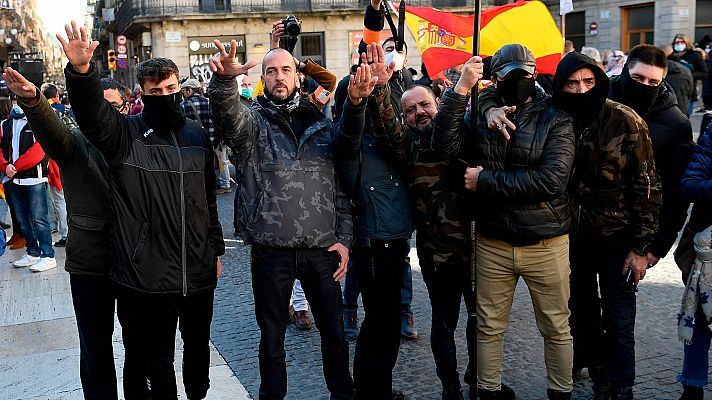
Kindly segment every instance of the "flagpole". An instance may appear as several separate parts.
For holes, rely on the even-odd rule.
[[[466,306],[468,314],[468,320],[466,332],[468,347],[472,344],[474,348],[467,351],[474,357],[474,370],[472,379],[475,384],[470,387],[476,394],[477,370],[477,364],[476,333],[474,327],[476,323],[476,268],[477,264],[476,247],[477,231],[474,217],[470,222],[470,243],[471,247],[470,264],[470,291],[469,302],[465,299]],[[481,0],[474,0],[474,7],[473,56],[480,56],[480,34]],[[477,82],[471,92],[471,101],[470,114],[472,134],[476,136],[478,127],[478,114],[477,110],[478,104],[478,96],[479,82]],[[473,398],[472,392],[469,397]]]

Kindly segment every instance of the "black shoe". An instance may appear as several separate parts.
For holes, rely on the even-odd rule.
[[[692,387],[683,385],[683,393],[679,400],[704,400],[704,392],[702,387]]]
[[[0,222],[0,228],[4,229],[2,230],[8,229],[12,226],[11,225],[3,222]]]
[[[464,400],[463,394],[461,388],[459,386],[447,388],[443,388],[442,396],[442,400]]]
[[[392,389],[392,393],[391,398],[393,400],[404,400],[405,398],[405,397],[404,393],[398,390],[394,389]]]
[[[551,389],[547,389],[547,395],[549,400],[571,400],[572,396],[572,392],[566,392],[558,391]]]
[[[610,400],[634,400],[632,387],[611,387],[610,395],[611,394]]]
[[[54,243],[54,247],[65,247],[66,245],[66,238],[63,238]]]
[[[598,384],[594,383],[593,388],[593,395],[590,400],[611,400],[611,393],[610,386],[606,383],[602,384]]]
[[[482,389],[478,389],[478,395],[481,400],[512,400],[516,399],[514,390],[507,386],[502,383],[500,390],[495,391],[491,391]]]

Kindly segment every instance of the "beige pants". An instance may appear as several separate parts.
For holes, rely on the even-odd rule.
[[[569,326],[569,242],[568,235],[548,239],[531,246],[516,247],[501,241],[478,235],[477,244],[477,355],[478,388],[488,390],[499,390],[501,382],[504,334],[508,323],[516,285],[520,275],[528,286],[534,309],[537,326],[544,339],[544,347],[549,389],[568,392],[573,388],[572,374],[573,344]]]

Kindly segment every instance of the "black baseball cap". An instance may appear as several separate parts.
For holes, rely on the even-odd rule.
[[[524,46],[520,44],[509,44],[502,47],[492,56],[491,67],[492,74],[496,75],[497,78],[503,78],[515,69],[520,69],[530,74],[534,74],[536,67],[536,60],[532,52]]]

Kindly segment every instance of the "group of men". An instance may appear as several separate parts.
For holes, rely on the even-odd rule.
[[[80,131],[72,131],[58,120],[39,91],[11,68],[4,74],[43,149],[62,169],[70,228],[67,243],[67,262],[81,343],[81,377],[86,399],[117,399],[111,339],[114,306],[121,324],[126,350],[124,389],[126,399],[178,399],[173,365],[176,326],[184,340],[183,379],[188,399],[205,399],[209,386],[209,343],[213,298],[225,245],[217,215],[214,152],[209,130],[234,153],[237,184],[235,205],[236,229],[251,247],[251,269],[256,319],[261,331],[259,347],[260,399],[284,399],[288,393],[284,340],[294,282],[300,280],[320,332],[324,377],[332,399],[381,399],[404,398],[391,384],[405,317],[403,288],[410,276],[406,259],[413,230],[417,231],[417,252],[432,308],[431,344],[444,399],[463,399],[454,338],[463,297],[468,314],[466,331],[469,363],[464,375],[472,399],[515,399],[514,391],[502,383],[503,341],[518,277],[528,285],[544,345],[549,399],[570,399],[577,370],[587,367],[593,382],[593,399],[632,399],[635,374],[634,334],[636,287],[648,269],[667,254],[684,222],[688,205],[680,197],[679,182],[692,150],[691,126],[674,104],[674,96],[663,79],[668,65],[662,50],[642,44],[631,51],[621,76],[611,81],[592,59],[574,51],[565,56],[555,71],[552,97],[536,86],[536,61],[531,51],[518,44],[503,46],[490,60],[493,85],[482,91],[470,117],[466,115],[470,94],[484,74],[483,60],[475,56],[464,64],[458,80],[438,98],[428,86],[413,85],[403,68],[406,49],[398,38],[371,44],[384,24],[385,7],[380,0],[372,0],[366,11],[360,60],[337,99],[338,118],[333,121],[320,112],[325,103],[300,91],[299,73],[315,68],[275,46],[261,60],[264,95],[251,98],[246,72],[258,63],[237,61],[234,40],[228,51],[218,40],[211,65],[209,116],[186,120],[186,113],[205,114],[191,99],[196,87],[179,83],[179,70],[172,60],[157,58],[142,62],[135,71],[143,93],[143,112],[127,117],[126,89],[114,80],[100,78],[91,56],[97,46],[74,21],[59,38],[69,62],[65,72],[68,90]],[[350,260],[366,313],[357,339],[352,378],[344,324],[349,322],[340,285]]]

